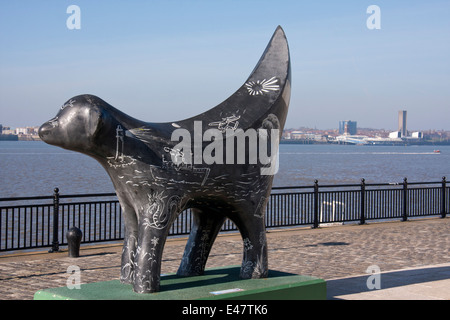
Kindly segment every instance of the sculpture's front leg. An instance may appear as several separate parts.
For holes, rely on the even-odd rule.
[[[123,245],[121,263],[121,270],[120,279],[121,283],[130,284],[134,282],[135,257],[136,253],[138,236],[138,230],[137,217],[135,212],[133,208],[122,201],[121,204],[124,219],[125,231],[124,241]]]
[[[159,291],[162,256],[164,245],[171,225],[179,212],[180,204],[180,197],[173,194],[169,194],[164,190],[161,191],[149,190],[146,197],[140,200],[142,210],[138,214],[138,246],[136,251],[135,266],[134,291],[140,293],[149,293]]]
[[[133,288],[136,293],[150,293],[159,291],[162,256],[163,250],[167,235],[166,229],[159,230],[146,227],[145,224],[141,224],[139,230],[139,238],[135,261],[135,267],[134,284]]]

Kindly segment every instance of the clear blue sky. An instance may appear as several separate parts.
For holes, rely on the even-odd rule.
[[[220,103],[243,84],[257,62],[277,25],[281,25],[287,34],[291,52],[293,85],[291,103],[286,128],[306,126],[324,129],[338,127],[339,120],[355,120],[360,126],[397,130],[397,111],[403,109],[408,110],[408,130],[450,129],[450,1],[285,1],[247,0],[163,1],[60,0],[30,1],[0,1],[0,123],[14,127],[39,125],[54,116],[61,105],[72,96],[84,93],[95,94],[130,115],[146,121],[159,122],[180,120],[202,112]],[[66,25],[68,5],[77,4],[81,10],[81,30],[69,30]],[[365,23],[370,16],[365,9],[373,3],[381,8],[381,30],[369,30]]]

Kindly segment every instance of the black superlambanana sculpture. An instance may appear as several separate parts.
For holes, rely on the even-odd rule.
[[[226,217],[234,222],[242,235],[244,246],[243,259],[240,274],[241,278],[265,278],[268,273],[268,263],[264,216],[267,201],[270,195],[279,140],[281,136],[288,110],[291,89],[289,51],[286,38],[282,28],[278,27],[260,60],[248,79],[233,95],[217,106],[201,114],[188,119],[166,123],[154,123],[137,120],[116,109],[96,96],[82,95],[71,98],[61,108],[56,117],[43,124],[38,132],[44,142],[89,155],[102,165],[111,178],[123,211],[125,230],[121,267],[121,282],[133,284],[134,292],[147,293],[159,291],[162,253],[169,229],[180,212],[188,208],[193,208],[193,225],[178,272],[180,276],[202,275],[212,245]]]

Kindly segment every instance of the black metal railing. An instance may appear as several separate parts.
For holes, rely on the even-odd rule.
[[[397,219],[405,221],[410,218],[436,215],[445,218],[449,207],[450,195],[445,176],[438,182],[408,182],[406,178],[400,183],[367,184],[363,178],[360,184],[328,185],[319,185],[317,180],[310,186],[274,187],[267,204],[265,220],[267,228],[309,225],[316,228],[323,224],[353,222],[365,223],[369,220],[380,220]],[[67,245],[66,234],[67,230],[75,226],[83,231],[82,243],[122,240],[124,235],[121,209],[115,193],[71,195],[61,195],[56,187],[52,196],[9,198],[0,198],[0,251],[50,247],[50,251],[58,251],[60,246]],[[170,236],[189,234],[191,227],[191,213],[189,209],[181,213],[169,231]],[[238,229],[230,220],[226,220],[221,231],[232,231]]]

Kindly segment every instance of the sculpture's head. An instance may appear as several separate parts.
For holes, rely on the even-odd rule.
[[[95,148],[94,141],[97,133],[101,125],[102,111],[95,101],[101,100],[94,96],[84,95],[72,98],[63,105],[56,116],[42,125],[39,130],[39,136],[44,142],[67,149],[77,151],[84,153],[88,153]]]

